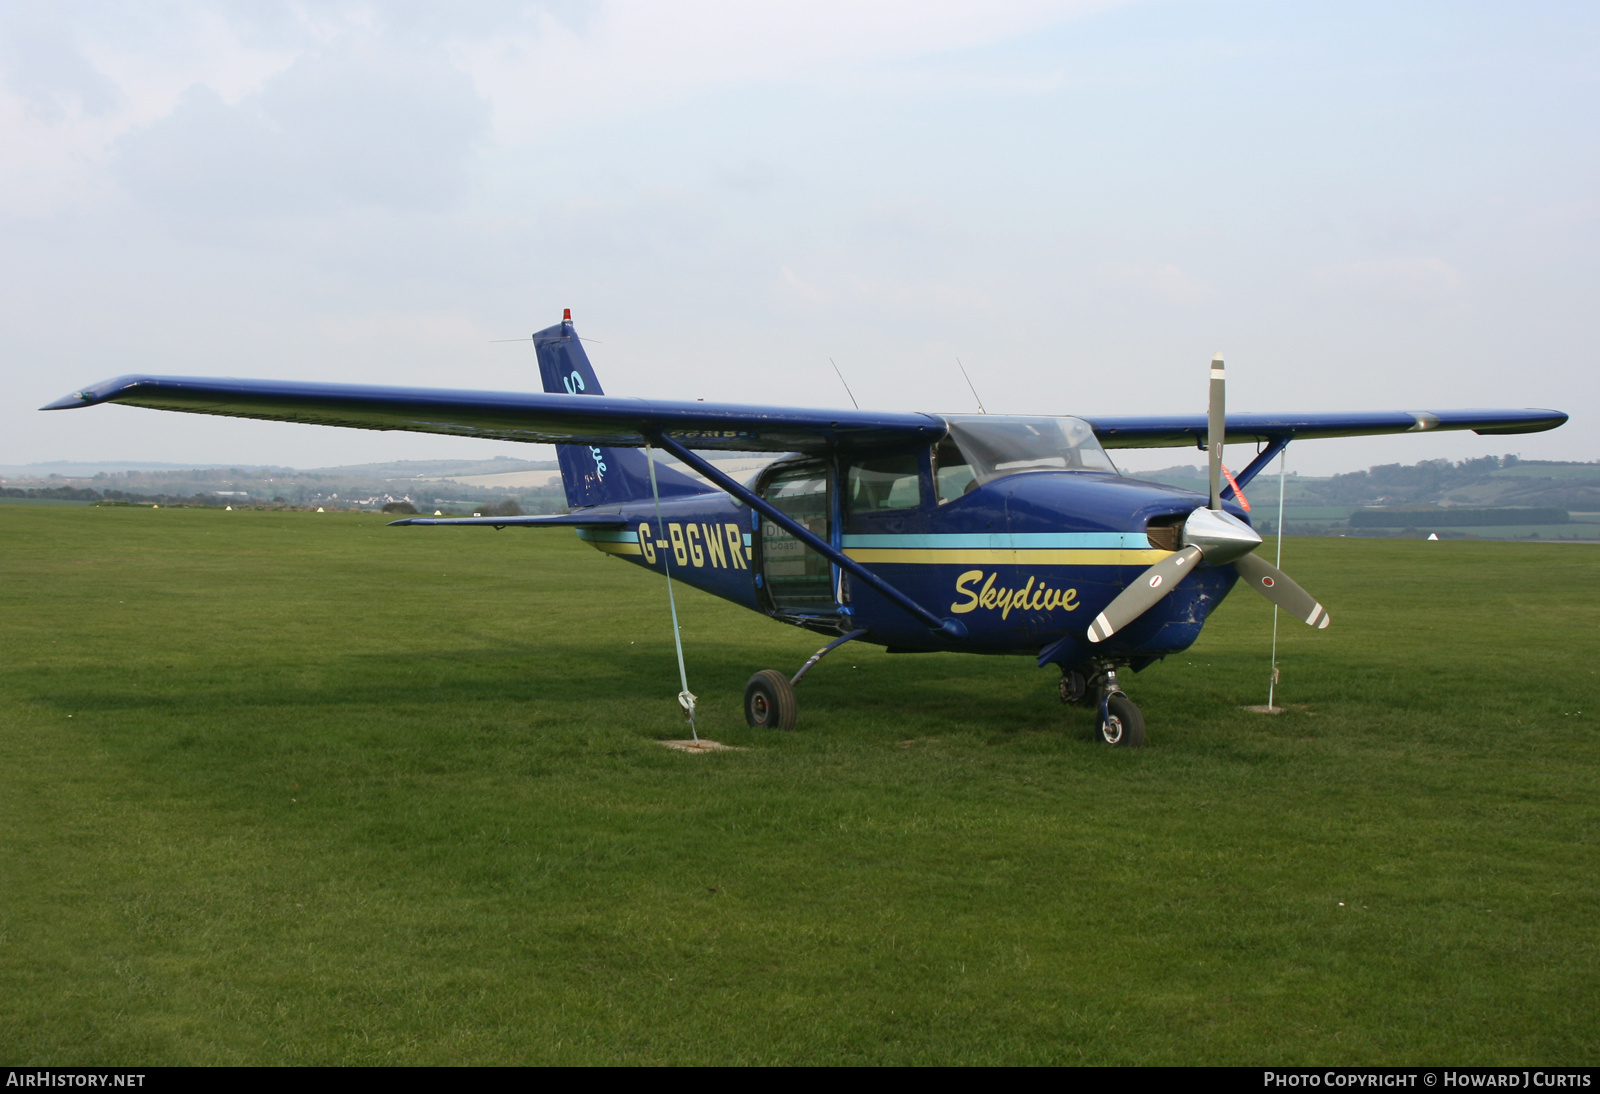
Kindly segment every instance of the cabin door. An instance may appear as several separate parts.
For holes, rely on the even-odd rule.
[[[761,574],[765,588],[774,608],[779,611],[830,612],[836,610],[832,564],[767,518],[761,522],[760,550]],[[823,541],[831,543],[832,476],[827,465],[819,461],[785,466],[766,478],[759,491],[764,499]]]

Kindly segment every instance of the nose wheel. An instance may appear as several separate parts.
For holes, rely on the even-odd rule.
[[[1106,698],[1098,718],[1097,733],[1099,740],[1106,744],[1119,747],[1140,747],[1144,742],[1145,729],[1143,716],[1138,707],[1123,694],[1117,693]]]
[[[1096,710],[1096,736],[1103,743],[1118,747],[1141,747],[1145,737],[1145,723],[1139,708],[1121,691],[1116,678],[1116,666],[1112,664],[1097,664],[1080,671],[1063,669],[1059,688],[1062,703],[1073,706],[1087,706]]]

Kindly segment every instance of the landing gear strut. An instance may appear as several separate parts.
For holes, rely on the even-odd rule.
[[[1063,668],[1059,689],[1062,703],[1076,706],[1091,706],[1097,710],[1096,735],[1101,742],[1118,747],[1140,747],[1144,743],[1145,729],[1144,720],[1137,706],[1121,691],[1116,678],[1116,664],[1108,662],[1091,664],[1087,677],[1083,672]]]

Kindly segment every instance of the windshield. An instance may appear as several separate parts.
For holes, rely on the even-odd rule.
[[[1038,471],[1086,471],[1118,473],[1086,421],[1070,417],[1015,417],[992,415],[946,417],[951,437],[939,447],[940,474],[957,474],[945,453],[952,440],[977,484],[1011,474]]]

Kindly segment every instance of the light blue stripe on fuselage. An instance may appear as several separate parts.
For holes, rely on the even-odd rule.
[[[635,530],[622,530],[589,528],[579,525],[576,529],[579,538],[589,542],[639,543],[639,533]]]
[[[954,534],[843,535],[842,546],[846,549],[991,549],[1006,550],[1121,549],[1145,550],[1151,547],[1145,532],[1103,532],[1099,533],[1002,533]]]

